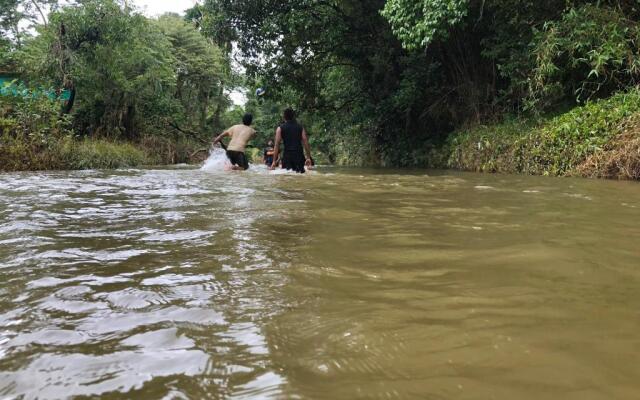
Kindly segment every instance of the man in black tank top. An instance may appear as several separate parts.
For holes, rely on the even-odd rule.
[[[282,167],[288,170],[293,170],[299,173],[305,173],[305,165],[309,166],[312,164],[311,157],[311,151],[306,131],[302,126],[295,121],[295,114],[291,108],[284,110],[284,124],[277,128],[274,149],[274,161],[270,169],[275,169],[279,153],[279,146],[282,141],[284,144],[284,149],[282,157]]]

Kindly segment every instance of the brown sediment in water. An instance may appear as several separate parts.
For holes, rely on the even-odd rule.
[[[306,176],[274,175],[256,167],[242,174],[227,174],[221,169],[165,169],[0,173],[0,394],[13,398],[144,398],[449,399],[636,399],[640,389],[640,368],[636,364],[640,305],[639,237],[640,186],[632,182],[430,171],[426,174],[394,170],[321,168]]]

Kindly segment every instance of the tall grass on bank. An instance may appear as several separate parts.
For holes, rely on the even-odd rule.
[[[130,144],[97,139],[77,139],[72,128],[70,115],[60,115],[59,104],[47,98],[29,97],[1,97],[0,102],[0,170],[5,171],[28,170],[107,168],[117,168],[141,165],[147,163],[149,158],[144,151]]]
[[[163,165],[200,162],[202,157],[206,158],[207,153],[196,153],[197,148],[202,147],[199,143],[185,139],[176,141],[156,137],[144,138],[137,142],[124,142],[91,138],[77,139],[70,135],[58,136],[52,136],[34,139],[28,136],[16,136],[8,134],[0,135],[0,171],[51,170],[108,169],[137,167],[145,165]]]
[[[70,115],[60,115],[58,103],[47,98],[27,97],[0,97],[0,171],[70,169],[109,169],[134,167],[145,165],[172,164],[199,161],[193,157],[197,148],[203,145],[195,138],[174,135],[168,132],[161,132],[153,136],[145,136],[135,141],[123,141],[94,137],[79,137],[73,128]]]
[[[146,153],[142,150],[129,143],[119,143],[102,140],[96,140],[87,139],[73,142],[65,150],[64,158],[67,163],[68,169],[110,169],[135,167],[151,163],[150,159]]]
[[[513,120],[490,126],[482,126],[460,131],[451,135],[443,146],[430,150],[428,156],[429,166],[439,168],[451,168],[472,171],[514,173],[561,176],[578,176],[637,179],[640,174],[640,90],[636,88],[627,92],[617,94],[607,99],[589,103],[553,118],[537,120]]]
[[[596,153],[588,157],[577,169],[577,175],[594,178],[611,178],[640,180],[640,114],[637,114],[623,122],[622,133],[605,145],[604,150]]]
[[[43,141],[33,141],[20,137],[15,137],[8,135],[2,135],[0,143],[0,170],[4,171],[66,169],[108,169],[132,167],[148,164],[150,159],[144,151],[128,143],[119,143],[102,140],[92,139],[76,140],[70,136],[66,136],[55,138],[51,137]]]
[[[203,161],[208,156],[209,144],[193,139],[183,137],[175,138],[170,138],[162,136],[145,136],[136,142],[136,146],[144,151],[147,155],[149,164],[160,165],[164,165],[184,163],[197,163]]]

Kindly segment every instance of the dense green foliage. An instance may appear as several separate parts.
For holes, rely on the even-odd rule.
[[[464,126],[498,120],[506,115],[543,114],[575,106],[589,99],[603,98],[634,85],[637,79],[638,51],[637,23],[640,9],[634,1],[498,0],[351,0],[331,1],[317,0],[251,1],[208,0],[191,12],[205,33],[216,40],[235,40],[253,86],[266,85],[268,101],[284,106],[291,105],[298,109],[316,144],[331,161],[353,164],[374,162],[389,165],[425,165],[429,160],[413,156],[414,151],[442,143],[450,133]]]
[[[311,136],[312,147],[324,162],[405,166],[443,165],[443,153],[449,166],[537,173],[566,174],[613,142],[619,122],[635,112],[628,102],[619,103],[620,96],[633,97],[640,72],[640,6],[633,0],[204,0],[181,16],[167,15],[157,19],[146,18],[115,0],[41,1],[0,0],[0,69],[18,71],[28,84],[70,90],[74,95],[58,116],[75,141],[83,138],[130,142],[162,151],[162,160],[184,160],[223,127],[237,123],[245,110],[254,114],[259,146],[272,137],[283,107],[294,107]],[[502,161],[484,159],[482,141],[466,141],[479,135],[514,159],[512,169],[491,166]],[[243,107],[232,107],[226,93],[240,84],[248,90],[250,101]],[[5,109],[4,120],[19,121],[18,106]],[[5,129],[3,134],[28,142],[23,130]],[[233,57],[241,63],[242,78],[231,66]],[[264,87],[267,95],[258,98],[252,94],[256,87]],[[508,134],[516,129],[529,133],[526,139]],[[573,133],[562,133],[553,126],[570,126]]]
[[[135,166],[150,163],[151,159],[147,153],[127,143],[116,143],[102,139],[84,140],[77,140],[73,133],[71,117],[59,115],[59,104],[46,98],[36,98],[12,99],[0,98],[0,164],[0,170],[82,169],[89,168],[115,168]]]
[[[553,118],[534,120],[515,120],[496,125],[476,127],[472,129],[464,129],[449,136],[445,145],[431,151],[424,149],[426,161],[435,167],[453,168],[474,171],[520,173],[547,175],[599,175],[637,179],[640,175],[640,152],[638,147],[630,148],[628,152],[616,152],[616,158],[634,157],[639,162],[636,166],[625,171],[613,170],[606,173],[598,171],[598,165],[591,162],[596,157],[600,157],[610,151],[618,148],[620,135],[625,133],[630,126],[628,122],[635,120],[640,113],[640,89],[634,89],[627,93],[620,93],[608,99],[591,102]],[[639,140],[640,136],[628,139]]]
[[[156,157],[138,157],[133,152],[125,151],[135,163],[167,159],[181,161],[209,140],[213,133],[222,129],[222,117],[231,103],[224,90],[230,75],[228,54],[201,34],[194,24],[176,15],[166,15],[156,19],[149,19],[113,0],[91,0],[76,2],[12,1],[0,14],[0,29],[3,33],[0,63],[0,69],[16,74],[29,86],[70,90],[72,99],[64,104],[51,105],[47,119],[65,121],[67,135],[80,143],[75,149],[82,154],[72,160],[67,157],[63,165],[76,168],[92,165],[127,165],[132,163],[115,154],[101,139],[111,143],[126,141],[139,147],[154,144],[145,152],[152,153],[162,147],[163,155]],[[47,168],[47,163],[37,162],[33,154],[44,153],[45,147],[34,145],[33,137],[40,137],[53,149],[60,139],[43,127],[32,124],[28,129],[2,129],[6,144],[10,140],[14,147],[19,143],[34,147],[28,151],[34,162],[21,162],[27,168]],[[42,113],[34,105],[19,98],[4,98],[3,119],[18,124],[25,123],[20,113],[25,109],[36,122]],[[97,158],[83,155],[105,152],[103,159],[114,158],[113,163],[73,160]],[[87,140],[97,141],[97,145],[89,146]]]
[[[449,28],[461,22],[468,12],[468,0],[390,0],[386,2],[382,13],[390,22],[393,32],[402,42],[405,47],[411,49],[422,49],[434,40],[438,35],[446,36]]]
[[[41,34],[32,40],[24,57],[31,62],[24,65],[37,67],[25,70],[35,80],[42,76],[48,77],[48,83],[58,87],[70,88],[76,92],[75,125],[83,134],[131,138],[153,132],[171,133],[171,127],[182,133],[198,129],[201,133],[207,126],[208,109],[223,107],[228,103],[221,92],[222,82],[225,71],[224,58],[220,51],[197,32],[194,27],[176,16],[166,16],[155,22],[137,14],[133,14],[111,1],[89,1],[78,7],[66,7],[51,15],[49,26],[41,28]]]
[[[564,96],[568,93],[575,93],[578,100],[583,100],[610,95],[614,91],[636,84],[640,75],[640,25],[635,21],[626,17],[621,10],[588,4],[578,8],[573,8],[564,14],[560,20],[547,22],[542,31],[536,32],[534,54],[536,61],[531,78],[533,97],[544,99],[548,102]]]

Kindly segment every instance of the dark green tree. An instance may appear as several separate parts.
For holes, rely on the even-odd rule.
[[[174,68],[177,75],[175,95],[184,111],[174,123],[192,130],[203,132],[208,129],[220,129],[219,117],[230,104],[224,93],[224,83],[227,79],[229,69],[227,59],[219,47],[205,39],[192,24],[176,15],[164,15],[156,23],[160,30],[170,41],[175,62]],[[207,127],[209,118],[212,126]]]

